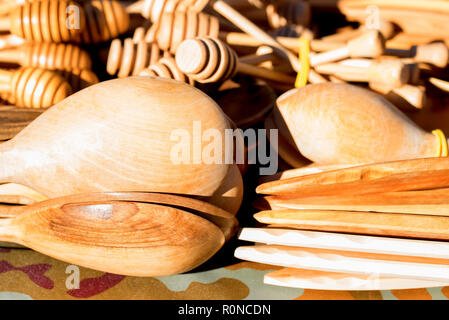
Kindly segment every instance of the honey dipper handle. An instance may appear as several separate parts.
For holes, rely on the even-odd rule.
[[[13,74],[13,72],[5,70],[0,69],[0,84],[8,84],[9,87],[9,82]]]
[[[16,63],[20,64],[23,58],[24,50],[22,50],[18,48],[12,48],[14,49],[10,49],[2,50],[0,52],[0,60],[1,62],[12,63]]]
[[[237,66],[237,72],[242,73],[249,75],[259,78],[270,80],[283,83],[294,85],[295,79],[294,77],[285,74],[280,72],[278,72],[260,67],[255,66],[248,64],[239,62]]]
[[[3,49],[11,48],[19,46],[25,43],[25,40],[22,38],[15,35],[10,34],[6,35],[0,36],[0,50]]]
[[[10,16],[4,16],[0,17],[0,31],[10,31],[11,27],[11,21],[9,17]]]
[[[297,58],[294,54],[283,47],[282,45],[269,35],[258,27],[252,22],[224,2],[220,0],[213,0],[211,3],[212,8],[234,24],[242,30],[255,38],[263,43],[271,46],[277,50],[280,54],[290,62],[294,70],[298,72],[300,71],[300,64]]]

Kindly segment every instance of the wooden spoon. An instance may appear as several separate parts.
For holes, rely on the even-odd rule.
[[[324,83],[311,85],[298,89],[293,89],[280,96],[277,101],[277,107],[299,150],[304,156],[319,164],[365,163],[439,156],[439,140],[436,136],[421,129],[410,120],[406,116],[383,97],[368,90],[347,84]]]
[[[26,213],[60,207],[67,203],[93,202],[96,201],[124,201],[150,203],[177,208],[192,213],[212,222],[220,228],[225,236],[225,239],[228,240],[234,235],[238,227],[238,221],[233,215],[226,211],[206,202],[190,198],[177,195],[143,192],[110,192],[108,193],[90,193],[73,195],[55,198],[43,201],[27,206],[8,206],[0,207],[0,217],[15,217]]]
[[[147,77],[134,77],[107,81],[89,87],[70,96],[45,112],[14,138],[0,145],[1,182],[12,182],[27,186],[48,197],[54,197],[84,192],[107,191],[127,191],[132,190],[175,193],[204,196],[211,196],[222,182],[230,167],[224,160],[224,145],[221,151],[223,157],[222,164],[206,164],[196,158],[184,163],[177,163],[178,153],[172,157],[173,150],[193,150],[194,123],[200,136],[202,132],[212,129],[224,135],[225,129],[230,129],[230,124],[223,112],[207,95],[188,85],[171,80]],[[203,148],[210,145],[197,145],[196,154],[202,155]],[[183,134],[173,138],[173,133]]]
[[[224,244],[224,237],[220,229],[210,222],[202,218],[178,209],[153,204],[132,202],[102,201],[103,202],[68,203],[55,208],[32,211],[13,218],[0,220],[0,240],[23,245],[54,258],[81,266],[107,272],[132,276],[165,276],[185,272],[199,265],[211,257]]]

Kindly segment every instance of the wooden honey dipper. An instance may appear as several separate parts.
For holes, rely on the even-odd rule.
[[[357,82],[368,82],[374,85],[381,85],[388,88],[397,88],[402,86],[408,82],[410,78],[410,69],[399,59],[388,59],[377,59],[369,62],[368,66],[358,66],[346,65],[342,63],[332,63],[322,64],[315,67],[315,70],[320,73],[330,75],[334,75],[343,80]]]
[[[69,96],[72,92],[70,85],[62,76],[52,71],[36,68],[28,67],[24,67],[13,71],[0,70],[0,91],[9,93],[13,96],[16,105],[20,107],[39,108],[47,108]]]
[[[35,67],[52,70],[65,70],[69,71],[73,69],[91,69],[92,65],[92,61],[89,54],[78,46],[72,44],[52,43],[28,43],[12,49],[4,50],[0,50],[0,61],[3,62],[19,64],[19,65],[27,67]]]
[[[324,84],[310,85],[300,89],[293,89],[278,98],[276,112],[279,116],[280,121],[284,122],[302,155],[319,164],[367,163],[405,159],[431,157],[442,155],[447,140],[436,132],[432,134],[421,129],[383,97],[368,90],[356,86],[345,84],[326,83]]]
[[[248,74],[257,77],[270,80],[287,83],[293,85],[295,78],[282,73],[259,67],[239,62],[237,54],[226,44],[220,40],[212,38],[203,37],[201,38],[191,39],[183,41],[179,46],[176,53],[176,63],[180,70],[195,80],[202,83],[221,82],[231,78],[238,72]]]
[[[162,52],[156,43],[148,43],[144,40],[134,41],[130,38],[124,39],[123,46],[120,39],[114,39],[111,43],[107,63],[107,72],[111,75],[117,74],[119,78],[134,75],[138,75],[142,70],[159,61],[163,54]]]
[[[165,1],[157,0],[142,0],[134,3],[130,6],[126,7],[128,12],[137,12],[142,14],[142,16],[148,19],[153,22],[158,22],[164,12],[184,11],[188,10],[194,12],[201,12],[205,7],[210,0],[169,0]]]
[[[116,37],[125,32],[129,26],[129,17],[123,6],[118,1],[112,0],[94,0],[86,2],[81,5],[76,2],[68,0],[43,0],[39,1],[27,2],[11,11],[10,16],[0,20],[0,29],[4,30],[8,30],[13,34],[30,41],[47,42],[57,42],[96,43],[106,41]],[[69,29],[67,25],[67,12],[68,8],[73,6],[78,8],[79,12],[79,28],[75,27]]]
[[[159,22],[159,23],[153,25],[147,32],[145,40],[149,42],[156,42],[161,50],[168,51],[174,54],[178,45],[184,40],[201,36],[218,37],[219,29],[219,22],[216,17],[203,13],[198,13],[191,11],[185,12],[177,11],[175,12],[164,12]]]
[[[139,72],[139,76],[153,76],[162,78],[171,79],[179,81],[195,86],[196,82],[191,77],[187,75],[179,69],[174,58],[169,56],[167,56],[160,59],[155,63],[152,64],[148,67]]]
[[[69,71],[65,70],[53,70],[53,72],[63,77],[69,84],[73,92],[76,92],[99,82],[97,75],[92,71],[88,69],[73,69]],[[9,92],[1,92],[0,95],[1,98],[11,104],[17,104],[17,97],[12,92],[8,91]]]

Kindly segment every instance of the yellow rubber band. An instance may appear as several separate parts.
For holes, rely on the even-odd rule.
[[[439,129],[435,129],[437,130],[433,130],[432,133],[433,134],[438,138],[439,144],[437,157],[444,157],[448,156],[448,145],[447,140],[444,133]]]
[[[300,37],[299,40],[299,57],[301,68],[301,72],[298,72],[297,77],[295,82],[295,86],[296,88],[300,88],[306,85],[307,83],[309,73],[310,69],[309,52],[310,54],[310,40],[302,37]]]

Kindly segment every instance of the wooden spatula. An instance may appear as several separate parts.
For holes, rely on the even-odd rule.
[[[275,195],[294,194],[300,196],[349,195],[425,189],[440,188],[449,186],[449,158],[443,157],[441,158],[430,158],[406,160],[371,164],[352,167],[329,171],[282,180],[273,181],[262,184],[257,187],[256,191],[261,194],[271,194]]]
[[[392,277],[377,276],[376,274],[370,275],[363,275],[347,273],[331,272],[293,268],[285,268],[264,275],[264,283],[272,285],[297,288],[320,290],[354,290],[358,291],[367,290],[396,290],[407,289],[426,288],[447,286],[449,282],[445,281],[434,281],[411,279]]]
[[[394,213],[417,214],[449,216],[449,189],[447,188],[428,190],[381,193],[353,196],[348,195],[344,196],[298,197],[293,195],[275,196],[269,196],[258,199],[252,204],[257,208],[261,210],[303,209],[324,210],[337,210],[354,211],[377,212]]]
[[[436,281],[449,281],[449,260],[443,259],[424,258],[392,255],[375,254],[355,252],[308,248],[268,245],[259,245],[257,246],[238,247],[235,252],[235,256],[240,259],[267,264],[290,267],[332,272],[339,272],[369,275],[374,274],[387,277],[396,277]]]
[[[430,241],[383,237],[333,233],[275,228],[243,228],[239,235],[239,239],[259,243],[297,247],[305,247],[327,249],[349,251],[384,254],[434,258],[445,259],[449,259],[449,243],[441,241]]]
[[[286,227],[305,230],[312,230],[358,234],[404,237],[426,239],[430,239],[449,240],[449,218],[441,216],[419,215],[415,215],[391,213],[374,213],[350,211],[314,210],[290,210],[263,211],[254,215],[255,219],[262,223],[271,224],[278,227]]]

